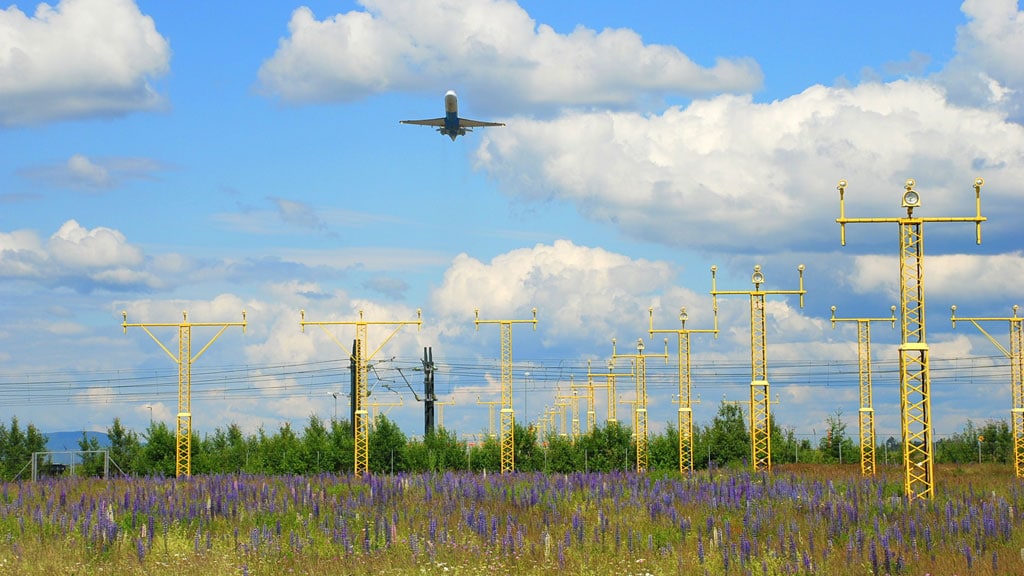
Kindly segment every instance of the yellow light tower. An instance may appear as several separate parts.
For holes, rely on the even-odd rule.
[[[876,473],[875,459],[875,431],[873,401],[870,341],[870,323],[883,321],[890,322],[892,327],[895,327],[896,318],[895,314],[896,306],[891,306],[891,318],[837,318],[835,314],[837,307],[833,305],[831,309],[831,320],[833,329],[837,322],[848,321],[857,322],[858,338],[859,394],[860,398],[859,417],[859,429],[862,475],[869,476]]]
[[[924,252],[923,247],[923,223],[928,222],[973,222],[976,227],[976,243],[981,244],[981,224],[987,219],[981,215],[980,190],[984,183],[982,177],[974,180],[976,215],[972,217],[942,217],[922,218],[913,216],[914,209],[920,206],[920,195],[914,188],[916,182],[912,179],[906,179],[901,206],[907,209],[907,217],[891,218],[846,218],[844,197],[847,180],[840,180],[838,187],[840,195],[840,217],[835,220],[841,227],[841,244],[846,245],[845,226],[849,223],[898,223],[900,238],[900,303],[901,317],[900,376],[901,416],[905,473],[905,489],[909,500],[934,498],[933,449],[933,435],[931,421],[929,354],[925,330],[925,297],[923,277]]]
[[[593,380],[588,374],[588,379],[585,385],[582,384],[578,386],[574,383],[572,384],[574,392],[578,388],[583,388],[587,391],[584,397],[587,403],[586,418],[587,416],[587,433],[589,434],[594,431],[596,424],[595,397],[594,391],[595,387]],[[588,370],[589,368],[589,359],[588,361]]]
[[[607,363],[608,373],[595,373],[591,372],[591,363],[588,359],[588,381],[593,388],[607,388],[607,423],[617,422],[617,415],[616,406],[617,402],[616,387],[616,378],[621,375],[614,372],[615,364],[614,359],[609,359]],[[606,383],[599,385],[593,383],[593,377],[602,377],[606,378]]]
[[[244,334],[246,326],[246,312],[242,310],[242,323],[193,323],[188,321],[187,312],[183,312],[183,320],[179,323],[127,323],[127,311],[122,311],[122,327],[126,335],[128,327],[138,327],[143,329],[178,366],[178,409],[176,417],[176,477],[191,476],[191,424],[192,420],[191,407],[191,366],[229,327],[240,326]],[[193,356],[191,352],[191,327],[219,327],[220,329],[202,349]],[[179,339],[177,356],[148,329],[152,327],[177,327]]]
[[[717,327],[713,329],[686,329],[685,324],[688,317],[685,307],[680,308],[679,319],[682,326],[678,329],[655,329],[653,319],[653,306],[649,309],[650,323],[650,334],[653,338],[654,333],[676,333],[678,337],[678,382],[679,386],[678,399],[678,444],[680,473],[684,473],[693,470],[694,451],[693,446],[693,419],[691,398],[690,333],[713,333],[717,339],[718,332]]]
[[[519,323],[531,323],[536,332],[537,318],[537,308],[532,309],[533,318],[529,320],[479,320],[479,309],[475,309],[475,326],[478,331],[480,324],[499,324],[501,331],[501,379],[502,391],[500,419],[500,457],[502,474],[514,472],[514,419],[513,396],[512,361],[512,325]]]
[[[500,400],[490,401],[482,401],[478,394],[477,403],[479,405],[488,405],[488,411],[489,431],[488,433],[489,437],[495,437],[495,406],[500,405],[501,401]]]
[[[1013,315],[1009,317],[998,318],[992,317],[959,318],[955,316],[957,308],[954,304],[952,308],[951,321],[955,329],[957,320],[969,321],[1001,351],[1010,361],[1012,405],[1011,409],[1012,431],[1014,443],[1014,459],[1016,476],[1024,479],[1024,327],[1022,323],[1024,319],[1018,316],[1019,305],[1013,305],[1012,309]],[[1004,347],[978,323],[989,321],[1004,321],[1009,322],[1010,332],[1010,350]],[[979,443],[984,439],[979,436]]]
[[[570,388],[572,393],[564,395],[556,392],[556,405],[563,406],[563,411],[562,415],[563,421],[563,436],[565,433],[564,423],[565,419],[564,407],[569,407],[571,416],[571,438],[574,443],[580,435],[581,429],[579,414],[579,402],[580,398],[578,392],[574,383],[571,378]]]
[[[454,398],[446,402],[436,401],[435,405],[438,409],[438,428],[444,429],[444,406],[450,406],[455,405],[455,401]]]
[[[750,300],[752,377],[750,387],[750,427],[752,466],[754,471],[771,471],[771,439],[769,389],[767,370],[767,353],[765,296],[769,294],[792,295],[799,295],[800,307],[804,306],[804,296],[803,275],[805,268],[802,264],[798,266],[799,280],[799,290],[763,290],[761,286],[765,279],[760,265],[755,265],[751,279],[755,290],[719,291],[716,287],[716,278],[717,266],[711,266],[712,280],[712,289],[715,331],[718,329],[717,316],[718,312],[717,295],[749,295]]]
[[[664,355],[644,355],[645,346],[642,338],[637,339],[637,354],[617,354],[616,349],[616,339],[612,340],[613,348],[612,359],[629,358],[634,359],[634,371],[633,375],[636,383],[636,394],[634,408],[634,431],[636,447],[636,456],[637,472],[645,472],[648,467],[648,423],[647,404],[648,406],[646,363],[647,357],[662,358],[668,363],[668,343],[666,337]]]
[[[391,408],[396,407],[404,406],[404,401],[400,395],[398,402],[383,402],[379,401],[367,402],[368,412],[368,425],[375,430],[377,422],[377,416],[382,415],[379,408],[387,408],[383,413],[385,416],[390,412]]]
[[[406,325],[416,325],[418,330],[422,324],[421,310],[417,309],[417,321],[365,321],[363,311],[359,310],[359,319],[352,321],[306,321],[305,310],[300,310],[300,327],[304,333],[306,325],[319,326],[334,342],[354,360],[356,367],[356,393],[352,400],[355,404],[354,439],[354,474],[361,475],[368,473],[369,453],[368,440],[369,422],[367,406],[369,361]],[[369,325],[394,326],[393,330],[371,354],[366,354]],[[350,352],[327,326],[356,326],[355,350]]]

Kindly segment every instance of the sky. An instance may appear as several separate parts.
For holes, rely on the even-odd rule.
[[[857,437],[857,323],[829,321],[833,304],[840,318],[887,318],[899,295],[897,224],[849,224],[841,246],[837,181],[846,178],[845,209],[849,218],[900,218],[904,181],[916,178],[921,217],[974,217],[974,179],[981,176],[982,244],[969,222],[924,224],[926,321],[932,371],[933,426],[937,437],[959,432],[967,420],[1007,419],[1011,405],[1009,361],[975,326],[949,317],[1009,318],[1024,299],[1024,235],[1024,14],[1015,1],[822,3],[606,1],[390,0],[264,4],[240,8],[230,3],[70,0],[49,4],[8,1],[0,13],[0,360],[0,420],[34,424],[43,431],[105,430],[115,418],[141,432],[152,419],[173,426],[177,410],[177,323],[241,323],[247,327],[194,326],[192,376],[192,425],[201,435],[235,423],[249,433],[348,415],[348,355],[359,314],[369,325],[371,402],[410,435],[422,434],[422,349],[431,347],[445,426],[467,436],[488,432],[488,404],[500,398],[500,328],[487,320],[538,320],[512,326],[516,421],[538,422],[549,408],[586,397],[587,363],[602,374],[612,353],[634,354],[644,338],[652,432],[676,420],[677,334],[648,334],[651,328],[677,330],[682,306],[694,332],[690,341],[695,421],[707,425],[723,402],[750,398],[750,298],[740,294],[711,298],[713,264],[717,290],[749,291],[753,266],[760,263],[768,291],[797,291],[801,263],[806,296],[767,295],[768,377],[776,422],[814,441],[836,413]],[[876,435],[899,437],[898,328],[880,320],[871,324]],[[458,91],[460,116],[507,123],[450,140],[431,129],[398,121],[442,116],[445,91]],[[627,356],[616,362],[618,419],[626,423],[635,391]],[[1009,321],[980,324],[1008,349]],[[609,393],[595,390],[595,417],[606,420]],[[122,330],[122,310],[130,323],[168,326]],[[348,323],[300,328],[300,309],[307,321]]]

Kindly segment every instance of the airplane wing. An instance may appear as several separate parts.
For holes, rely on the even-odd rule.
[[[469,119],[459,118],[459,123],[461,127],[471,128],[474,127],[492,127],[505,126],[505,123],[492,122],[488,122],[473,120]]]
[[[418,120],[403,120],[399,122],[402,124],[410,124],[417,125],[434,126],[443,127],[445,124],[445,118],[441,118]]]

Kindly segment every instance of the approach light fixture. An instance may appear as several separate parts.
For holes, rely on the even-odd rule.
[[[764,276],[761,270],[761,266],[762,265],[758,264],[754,266],[754,271],[752,275],[752,283],[756,285],[761,285],[764,281]]]
[[[905,192],[903,195],[902,206],[906,208],[914,208],[919,206],[920,202],[920,195],[913,189],[917,182],[912,178],[906,180],[905,187]]]

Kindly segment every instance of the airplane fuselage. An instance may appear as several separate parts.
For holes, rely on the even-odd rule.
[[[459,135],[465,135],[466,131],[460,125],[460,120],[458,116],[458,101],[456,93],[450,89],[445,95],[444,99],[445,105],[445,117],[444,128],[440,132],[445,135],[449,136],[453,142]]]

